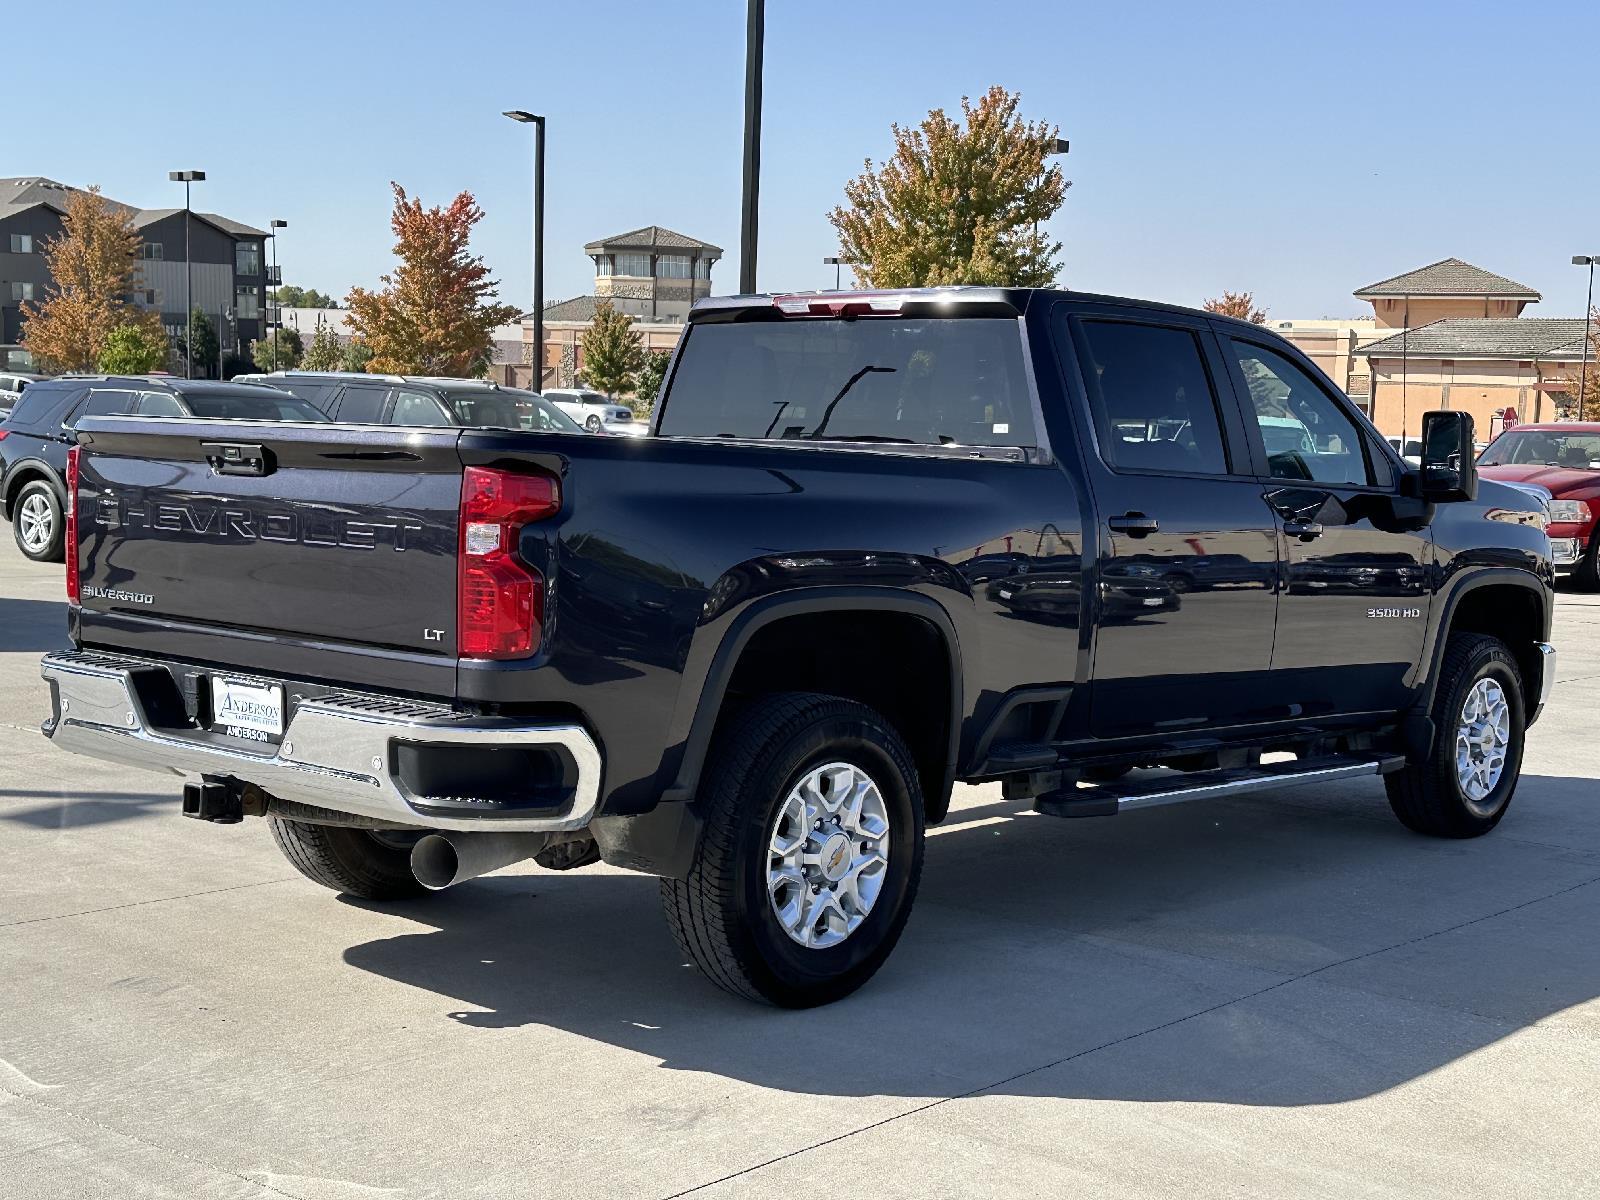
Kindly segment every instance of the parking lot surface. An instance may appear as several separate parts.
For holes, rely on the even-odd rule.
[[[1600,1189],[1600,597],[1562,594],[1555,626],[1561,668],[1552,709],[1532,732],[1521,788],[1500,830],[1475,842],[1432,841],[1405,832],[1370,779],[1073,823],[1034,816],[989,788],[961,789],[951,819],[931,832],[921,896],[900,949],[862,993],[831,1008],[795,1014],[757,1008],[721,995],[682,962],[658,911],[654,881],[598,867],[560,875],[519,867],[422,901],[383,907],[345,901],[303,880],[279,857],[261,821],[223,828],[179,819],[176,779],[76,759],[53,749],[37,731],[48,704],[36,659],[65,641],[61,570],[23,561],[5,529],[0,549],[0,1197],[296,1198],[806,1196],[843,1190],[860,1196],[1573,1196]]]

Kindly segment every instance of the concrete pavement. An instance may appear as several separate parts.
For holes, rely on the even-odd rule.
[[[1600,597],[1563,595],[1556,624],[1562,664],[1554,708],[1534,731],[1515,806],[1495,835],[1463,844],[1416,838],[1391,818],[1380,783],[1365,781],[1075,823],[1034,817],[989,789],[963,789],[951,821],[933,831],[921,898],[901,946],[875,981],[850,1001],[808,1014],[765,1011],[722,996],[681,961],[658,912],[653,881],[597,867],[562,875],[517,868],[417,903],[380,908],[342,900],[304,881],[281,860],[260,822],[218,828],[178,819],[175,780],[66,757],[36,732],[47,701],[35,661],[63,639],[60,570],[26,564],[4,530],[0,554],[0,1197],[356,1198],[790,1196],[840,1191],[879,1196],[1549,1196],[1595,1194],[1600,1163],[1600,762]]]

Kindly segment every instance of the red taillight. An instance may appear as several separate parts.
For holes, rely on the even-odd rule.
[[[0,441],[3,441],[8,436],[10,431],[4,428],[0,428]]]
[[[517,557],[518,536],[523,525],[555,515],[561,507],[559,481],[547,475],[524,475],[491,468],[467,467],[463,476],[458,561],[458,653],[464,657],[499,659],[529,656],[539,648],[544,615],[544,579]]]
[[[81,601],[77,521],[77,496],[79,485],[81,447],[74,445],[68,449],[66,475],[67,497],[64,536],[64,548],[66,564],[66,586],[69,603],[76,605]]]

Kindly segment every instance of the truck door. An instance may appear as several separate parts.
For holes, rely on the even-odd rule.
[[[1333,388],[1282,350],[1219,330],[1258,454],[1266,469],[1265,496],[1282,530],[1283,579],[1272,668],[1274,694],[1297,716],[1397,709],[1410,702],[1409,676],[1421,653],[1429,609],[1427,566],[1430,544],[1420,502],[1400,496],[1390,461],[1378,452],[1373,436]]]
[[[1086,406],[1092,436],[1083,453],[1099,521],[1093,592],[1096,605],[1090,727],[1096,738],[1176,734],[1270,717],[1262,690],[1270,667],[1277,599],[1278,534],[1245,445],[1242,415],[1215,337],[1206,319],[1128,306],[1061,306],[1078,377],[1067,384]]]

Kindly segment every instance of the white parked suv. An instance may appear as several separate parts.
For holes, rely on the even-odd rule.
[[[636,420],[630,407],[597,392],[585,389],[557,389],[545,389],[541,394],[591,432],[599,432],[603,427],[607,433],[622,434],[642,434],[645,430],[645,423]]]

